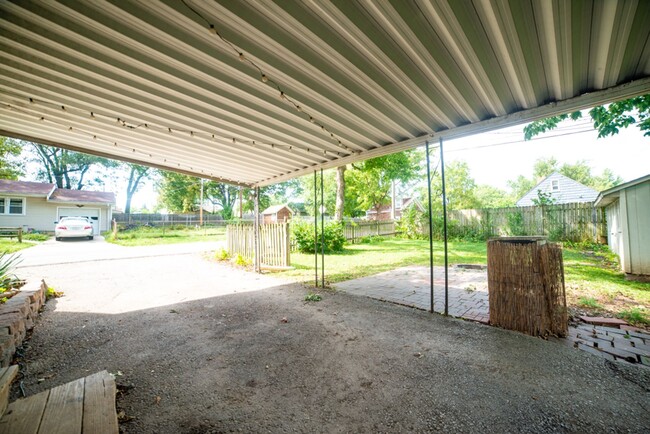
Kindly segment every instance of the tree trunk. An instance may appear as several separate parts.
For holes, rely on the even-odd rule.
[[[346,166],[344,165],[337,168],[336,180],[337,188],[336,199],[335,214],[334,219],[337,221],[342,221],[345,203],[345,176]]]

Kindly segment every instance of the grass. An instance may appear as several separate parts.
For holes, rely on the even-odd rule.
[[[158,227],[140,227],[136,229],[131,229],[118,232],[117,238],[113,238],[112,234],[109,233],[105,234],[106,241],[115,244],[125,246],[140,246],[164,244],[183,243],[202,241],[225,241],[226,237],[226,227],[203,227],[199,228],[191,227],[178,227],[176,226],[172,228]]]
[[[401,267],[413,265],[429,265],[429,246],[428,241],[391,238],[380,239],[374,238],[369,243],[346,245],[343,253],[325,255],[325,268],[326,278],[329,283],[335,283],[379,273]],[[449,263],[486,264],[486,243],[458,242],[449,242]],[[282,276],[300,281],[310,282],[314,275],[314,254],[291,253],[291,265],[296,269],[282,272]],[[434,261],[436,265],[444,263],[442,242],[434,242]]]
[[[611,253],[606,246],[592,245],[568,245],[563,248],[565,275],[565,282],[568,306],[592,313],[618,315],[624,315],[629,322],[639,325],[650,324],[650,283],[627,280],[620,270],[616,256]],[[373,240],[364,244],[346,245],[344,252],[337,254],[327,254],[325,259],[326,282],[330,284],[375,274],[405,266],[429,264],[428,240],[407,240],[395,238]],[[461,242],[449,242],[449,264],[487,264],[487,248],[485,242]],[[314,254],[291,253],[291,262],[295,269],[282,272],[281,276],[295,280],[311,283],[314,276]],[[442,242],[434,242],[434,264],[439,265],[444,263]]]
[[[15,238],[0,238],[0,252],[12,253],[34,246],[40,242],[45,241],[53,236],[48,234],[35,233],[23,234],[23,242],[21,243]]]

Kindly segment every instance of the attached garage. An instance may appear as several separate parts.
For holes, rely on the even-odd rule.
[[[85,217],[89,219],[93,225],[94,232],[95,236],[100,234],[101,220],[101,212],[99,208],[77,207],[78,208],[63,207],[59,207],[57,211],[57,221],[64,217],[68,217],[77,216]]]

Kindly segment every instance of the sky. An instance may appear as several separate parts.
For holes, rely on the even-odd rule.
[[[592,169],[592,174],[599,175],[607,168],[628,181],[650,174],[650,137],[644,137],[635,125],[622,130],[617,135],[598,139],[595,131],[587,120],[564,121],[557,128],[530,141],[524,141],[522,125],[496,131],[444,142],[445,162],[461,160],[467,162],[470,168],[470,172],[477,184],[486,184],[507,190],[507,181],[516,179],[520,175],[531,178],[535,161],[541,158],[555,157],[560,166],[565,163],[572,164],[584,159]]]

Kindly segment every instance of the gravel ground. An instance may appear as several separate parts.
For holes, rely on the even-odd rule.
[[[614,365],[590,354],[540,339],[342,293],[322,293],[323,301],[304,303],[307,288],[223,266],[195,254],[186,254],[25,268],[20,273],[30,278],[45,277],[48,283],[65,292],[65,297],[49,302],[25,349],[24,387],[28,395],[104,369],[116,374],[123,391],[118,397],[118,406],[131,420],[120,425],[123,433],[307,432],[646,432],[650,422],[650,369]]]

